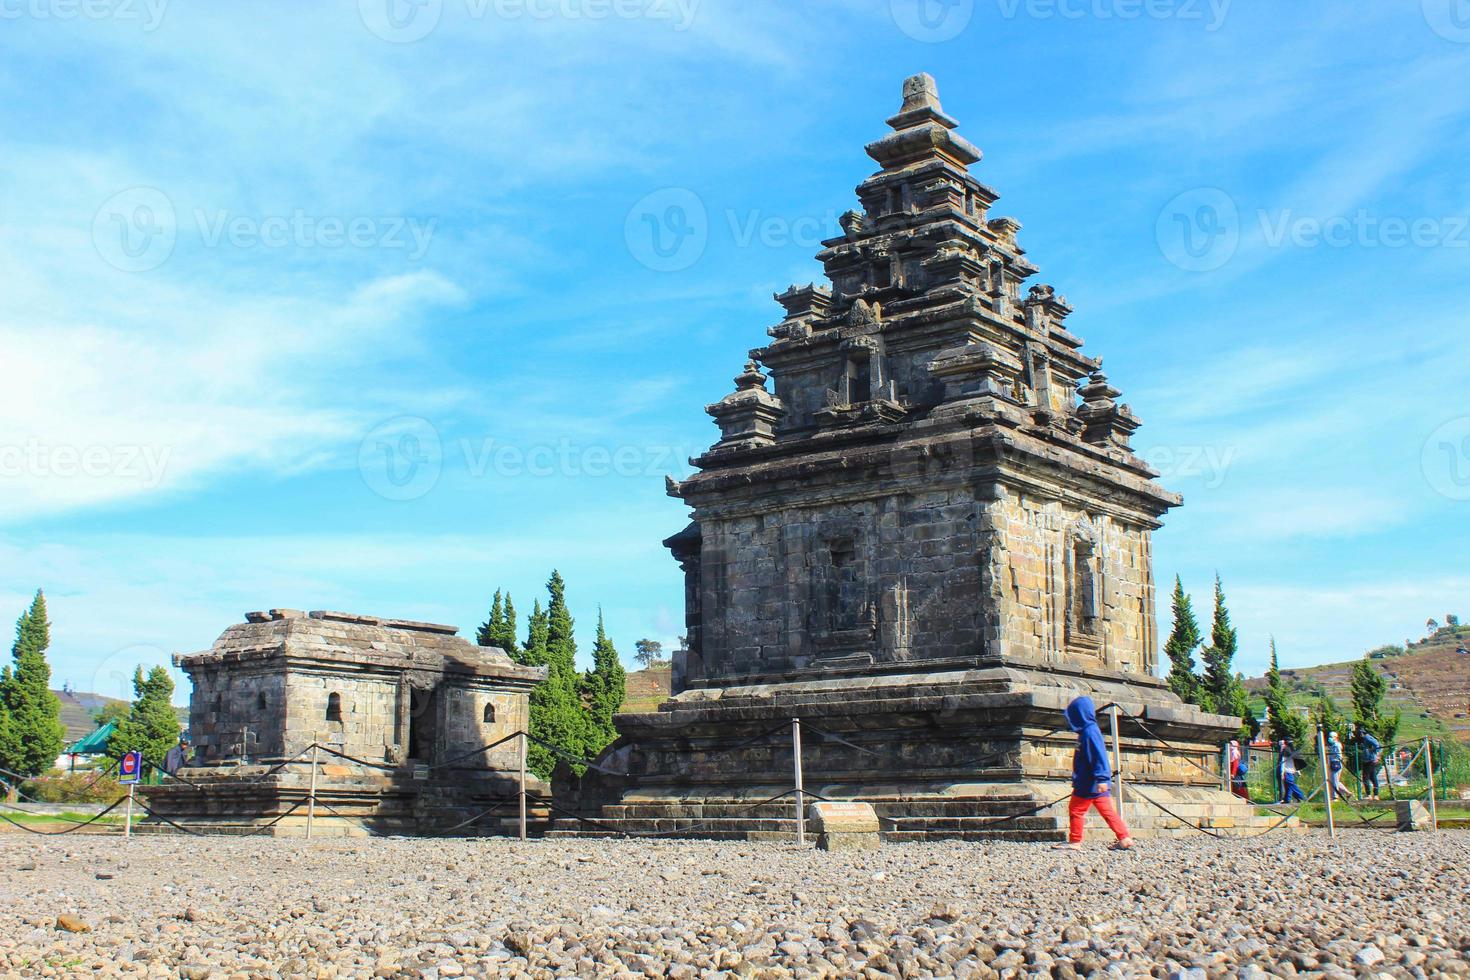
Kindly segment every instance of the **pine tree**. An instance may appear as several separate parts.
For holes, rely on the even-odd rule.
[[[508,591],[505,596],[503,624],[503,628],[493,645],[509,652],[515,649],[517,642],[517,616],[511,595]]]
[[[1332,696],[1324,694],[1319,700],[1312,713],[1312,720],[1314,728],[1322,730],[1324,738],[1335,731],[1345,745],[1350,735],[1348,719],[1341,711]],[[1308,738],[1314,737],[1314,733],[1309,733]]]
[[[1384,713],[1383,702],[1388,686],[1387,678],[1374,667],[1370,658],[1366,657],[1355,664],[1351,681],[1354,720],[1361,724],[1385,745],[1391,744],[1396,737],[1401,721],[1401,710],[1396,710],[1392,715]]]
[[[505,624],[501,592],[498,588],[494,593],[492,605],[487,621],[481,624],[477,632],[477,644],[482,647],[497,646],[496,640],[504,634]]]
[[[1221,581],[1217,574],[1215,586],[1215,602],[1210,645],[1201,650],[1201,657],[1204,667],[1200,704],[1208,710],[1241,718],[1243,725],[1248,727],[1252,721],[1248,698],[1243,685],[1233,668],[1233,662],[1238,649],[1238,631],[1232,626]]]
[[[110,756],[119,757],[127,751],[142,751],[145,762],[161,767],[169,750],[177,744],[181,730],[178,717],[172,705],[174,683],[167,670],[161,666],[154,667],[145,675],[140,665],[135,671],[133,685],[135,697],[129,714],[120,724],[109,740],[108,749]]]
[[[1201,641],[1201,635],[1192,607],[1192,602],[1182,587],[1182,581],[1177,575],[1172,604],[1174,626],[1164,648],[1170,662],[1170,669],[1167,679],[1168,687],[1187,704],[1198,704],[1200,695],[1199,680],[1195,672],[1193,652]]]
[[[1308,734],[1308,726],[1306,720],[1291,708],[1289,693],[1280,672],[1276,645],[1273,637],[1271,641],[1271,668],[1267,675],[1268,686],[1265,696],[1271,727],[1271,737],[1276,743],[1284,739],[1299,747],[1303,746]]]
[[[549,602],[544,612],[538,599],[533,609],[526,645],[517,659],[526,664],[548,667],[548,678],[533,689],[530,698],[530,730],[532,735],[573,756],[581,756],[588,739],[588,716],[581,697],[582,678],[575,665],[576,647],[573,631],[574,624],[565,600],[565,584],[559,573],[554,572],[548,582]],[[528,751],[528,765],[540,778],[550,778],[558,762],[558,754],[542,745],[532,743]],[[583,767],[573,764],[574,771]]]
[[[589,757],[594,757],[617,738],[618,733],[612,721],[626,698],[626,673],[616,649],[606,633],[602,614],[599,608],[597,633],[593,653],[593,669],[586,674],[584,680],[584,698],[589,713],[588,738],[584,753]]]
[[[50,668],[45,656],[49,643],[49,624],[43,591],[38,591],[29,609],[17,621],[16,640],[12,650],[13,665],[6,667],[0,678],[0,703],[3,707],[3,716],[0,720],[0,766],[26,776],[40,775],[52,767],[65,745],[65,730],[60,720],[60,700],[50,689]]]
[[[521,655],[517,659],[522,663],[533,666],[542,666],[548,664],[547,643],[548,625],[546,615],[538,599],[534,601],[533,610],[528,625],[528,634]]]

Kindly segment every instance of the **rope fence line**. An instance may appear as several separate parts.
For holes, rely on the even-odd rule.
[[[120,798],[91,818],[65,830],[57,831],[44,831],[30,827],[0,812],[0,819],[26,832],[39,836],[58,836],[73,833],[100,820],[112,811],[126,802],[126,798]]]
[[[693,834],[707,827],[718,825],[737,816],[794,796],[796,800],[796,811],[792,818],[799,842],[804,842],[806,816],[804,802],[807,798],[823,802],[835,802],[803,786],[801,740],[802,731],[871,757],[878,758],[879,753],[798,718],[790,719],[796,785],[761,802],[741,805],[722,816],[701,820],[667,831],[629,831],[558,806],[553,798],[528,793],[525,784],[525,747],[531,743],[541,746],[558,758],[616,778],[630,778],[637,775],[631,771],[621,772],[561,748],[526,732],[514,732],[496,741],[462,753],[439,763],[418,769],[432,771],[446,769],[519,739],[522,745],[521,787],[518,796],[521,803],[521,837],[526,838],[526,803],[544,805],[548,811],[602,832],[623,837],[667,837]],[[361,759],[315,740],[290,758],[277,763],[251,779],[231,780],[221,784],[233,787],[262,782],[311,753],[312,787],[308,795],[280,814],[259,814],[241,819],[254,820],[270,815],[275,817],[269,823],[254,829],[246,837],[269,830],[303,806],[308,806],[307,835],[309,840],[316,805],[320,805],[340,820],[358,820],[360,827],[372,835],[377,833],[360,818],[348,816],[319,797],[316,791],[317,753],[322,751],[331,756],[365,768],[394,772],[403,771],[404,766]],[[1181,754],[1182,758],[1215,780],[1227,778],[1228,769],[1222,765],[1220,774],[1202,765],[1188,754],[1193,750],[1172,744],[1143,722],[1144,715],[1124,714],[1122,705],[1110,701],[1098,709],[1099,713],[1113,709],[1115,717],[1125,717],[1150,739]],[[1123,786],[1128,785],[1147,803],[1185,826],[1218,839],[1239,839],[1247,835],[1219,833],[1201,824],[1193,823],[1159,802],[1130,782],[1120,766],[1116,766],[1119,783],[1119,802],[1123,799]],[[66,830],[49,832],[36,830],[0,813],[0,818],[28,832],[44,836],[74,832],[97,822],[128,799],[124,796],[90,819],[81,821],[59,816],[55,818],[76,825]],[[1250,837],[1263,836],[1281,828],[1329,788],[1325,754],[1322,750],[1322,785],[1274,825]],[[1033,816],[1066,800],[1070,793],[1052,802],[1040,804],[1028,810],[986,821],[980,829],[991,829]],[[432,832],[431,836],[449,835],[510,806],[515,801],[505,800],[453,825]],[[1016,749],[1006,748],[959,762],[951,762],[949,766],[968,769],[1016,754]],[[734,752],[778,734],[787,728],[787,722],[759,733],[734,745],[717,749],[721,753]],[[148,763],[161,776],[203,792],[212,787]],[[183,832],[199,836],[206,836],[161,815],[146,804],[139,804],[148,816]],[[1399,773],[1411,770],[1430,749],[1427,737],[1409,761],[1398,766]],[[702,761],[657,774],[660,778],[677,777],[708,763]],[[1432,800],[1437,789],[1431,765],[1426,764],[1429,785],[1409,800],[1428,795]],[[1374,824],[1390,814],[1380,813],[1368,818],[1354,809],[1353,816],[1364,826],[1377,830]],[[88,784],[75,792],[85,792],[117,768],[115,763],[97,774]],[[1043,742],[1066,729],[1060,727],[1031,738],[1031,742]],[[891,831],[899,831],[901,818],[881,817]],[[1117,725],[1113,731],[1115,758],[1121,758]],[[21,778],[20,774],[0,769],[0,775]],[[1328,803],[1329,829],[1336,833]],[[19,786],[11,787],[0,777],[0,784],[19,793]],[[1397,751],[1394,745],[1382,751],[1387,754]],[[9,806],[23,813],[29,812],[20,807]],[[652,818],[662,820],[684,818]]]

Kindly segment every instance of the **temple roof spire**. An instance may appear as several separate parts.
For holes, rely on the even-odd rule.
[[[977,162],[983,157],[980,149],[954,132],[959,122],[942,110],[936,80],[926,72],[906,78],[903,84],[903,101],[900,112],[886,121],[894,132],[866,146],[866,152],[886,170],[894,170],[935,159],[945,159],[962,168]]]

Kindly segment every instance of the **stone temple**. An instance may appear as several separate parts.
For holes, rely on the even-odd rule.
[[[526,729],[530,690],[545,677],[546,668],[519,665],[498,649],[478,647],[457,635],[456,627],[324,611],[275,610],[247,614],[245,623],[230,626],[207,652],[174,657],[193,682],[189,716],[195,756],[177,780],[144,789],[150,809],[193,830],[252,832],[271,824],[310,794],[313,742],[332,750],[318,750],[314,834],[381,833],[426,834],[452,829],[459,835],[507,833],[518,827],[520,747],[516,738],[488,751],[475,751]],[[303,834],[308,809],[301,805],[267,831],[276,835]],[[544,799],[549,787],[528,776],[528,794]],[[541,804],[531,818],[544,822],[547,812]]]
[[[856,188],[862,210],[848,211],[819,254],[829,284],[793,286],[776,297],[785,312],[735,380],[735,391],[708,407],[721,437],[668,492],[692,508],[692,524],[666,542],[684,571],[688,644],[675,663],[674,696],[654,714],[622,716],[602,766],[625,777],[594,772],[564,793],[565,802],[615,828],[741,836],[790,824],[791,804],[742,809],[792,786],[793,748],[781,725],[798,716],[809,726],[803,756],[808,788],[827,798],[873,802],[889,837],[1058,837],[1065,826],[1065,806],[999,826],[995,822],[1066,794],[1074,737],[1064,728],[1063,707],[1080,692],[1141,718],[1158,739],[1122,719],[1124,770],[1152,798],[1186,817],[1226,828],[1252,824],[1252,813],[1219,788],[1218,753],[1239,722],[1182,704],[1159,679],[1151,534],[1179,499],[1129,445],[1140,422],[1066,323],[1073,309],[1050,284],[1024,285],[1038,273],[1018,242],[1019,222],[992,211],[999,195],[968,172],[982,157],[943,110],[931,76],[908,78],[890,133],[865,147],[880,169]],[[1179,826],[1133,796],[1126,813],[1143,834]]]

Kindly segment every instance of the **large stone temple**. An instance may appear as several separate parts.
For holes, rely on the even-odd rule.
[[[808,727],[803,757],[808,789],[828,799],[872,802],[889,836],[1055,837],[1065,825],[1065,806],[999,825],[996,821],[1065,795],[1075,740],[1064,724],[1063,707],[1080,692],[1122,707],[1123,770],[1155,801],[1221,829],[1253,823],[1251,811],[1220,789],[1217,755],[1239,722],[1185,705],[1159,680],[1151,533],[1180,501],[1129,445],[1140,422],[1067,324],[1072,308],[1050,284],[1026,285],[1038,272],[1018,242],[1019,222],[994,212],[998,194],[969,173],[982,152],[957,133],[929,75],[908,78],[890,132],[865,147],[880,169],[856,188],[862,209],[847,212],[819,255],[829,284],[793,286],[776,297],[785,313],[736,378],[734,391],[708,407],[721,437],[668,492],[692,508],[692,524],[666,542],[684,571],[688,645],[676,660],[673,697],[655,713],[619,717],[621,737],[564,801],[614,828],[736,836],[779,827],[790,803],[743,809],[792,787],[793,748],[782,725],[799,716]],[[1180,826],[1134,796],[1126,812],[1142,833]]]
[[[143,789],[151,811],[193,831],[302,835],[310,811],[316,834],[498,834],[516,831],[519,821],[520,733],[527,727],[530,690],[545,677],[546,668],[519,665],[499,649],[478,646],[458,636],[456,627],[339,612],[278,609],[247,614],[245,622],[228,627],[208,651],[174,658],[193,682],[189,716],[194,755],[175,779]],[[549,787],[529,776],[528,794],[544,799]],[[545,822],[545,805],[534,804],[531,820]],[[147,829],[169,830],[171,825],[154,819]]]

